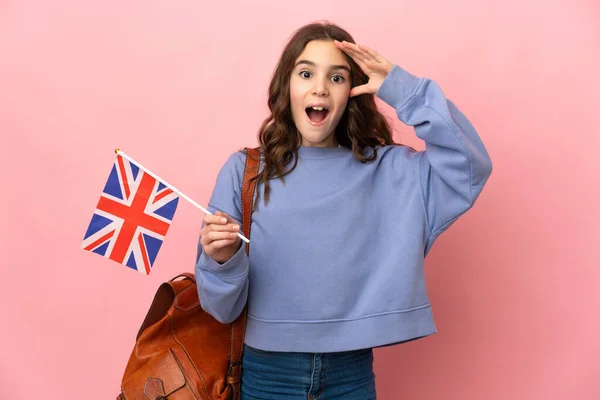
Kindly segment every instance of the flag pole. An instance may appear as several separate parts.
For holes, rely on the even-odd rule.
[[[139,167],[145,172],[157,180],[161,181],[163,183],[180,196],[202,211],[206,214],[213,215],[211,212],[197,203],[179,190],[162,179],[153,173],[119,149],[118,147],[115,151],[116,155],[120,155]],[[241,232],[238,232],[237,235],[238,236],[247,243],[249,243],[249,239],[244,236]]]

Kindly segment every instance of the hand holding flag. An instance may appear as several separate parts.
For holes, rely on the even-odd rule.
[[[83,240],[82,248],[113,260],[147,275],[149,274],[172,221],[178,205],[179,197],[183,197],[206,214],[213,214],[136,162],[120,150],[116,149],[117,156],[110,173]],[[249,244],[248,239],[239,232],[239,237]]]

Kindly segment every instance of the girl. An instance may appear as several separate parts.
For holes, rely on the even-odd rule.
[[[261,162],[252,227],[250,257],[245,255],[245,245],[236,234],[240,229],[241,213],[240,195],[245,157],[243,151],[232,154],[220,170],[208,208],[214,215],[204,216],[195,271],[202,308],[223,323],[235,321],[248,301],[248,315],[243,358],[242,399],[376,399],[372,349],[427,336],[436,332],[424,278],[424,259],[437,237],[473,205],[492,171],[490,157],[472,125],[432,80],[416,77],[368,47],[356,44],[348,32],[330,23],[316,23],[302,27],[292,37],[281,56],[270,85],[268,103],[271,113],[259,130]],[[426,151],[419,152],[393,142],[389,126],[376,107],[374,95],[395,109],[398,119],[415,129],[415,134],[426,142]]]

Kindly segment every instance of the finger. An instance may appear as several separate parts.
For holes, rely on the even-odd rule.
[[[346,42],[347,49],[351,52],[357,57],[365,62],[375,61],[378,55],[374,50],[367,47],[367,46]]]
[[[232,245],[235,243],[235,239],[230,239],[232,240],[222,240],[216,241],[211,244],[211,247],[214,249],[221,249]]]
[[[217,211],[214,215],[208,214],[205,215],[204,220],[205,224],[219,224],[223,225],[228,223],[228,219],[224,215],[224,214],[219,211]]]
[[[358,45],[358,48],[368,55],[370,57],[379,62],[383,61],[381,56],[374,50],[364,45]]]
[[[222,213],[223,217],[227,218],[228,222],[228,224],[227,226],[232,228],[236,231],[240,230],[241,228],[241,227],[237,220],[232,217],[226,213]]]
[[[225,232],[223,231],[231,232],[237,232],[240,230],[240,226],[237,223],[233,222],[235,223],[219,224],[211,224],[207,225],[206,230],[206,232],[215,231]]]
[[[201,243],[203,246],[208,245],[213,245],[214,242],[225,240],[235,240],[237,234],[233,232],[226,232],[210,231],[204,235],[201,239]]]
[[[348,50],[347,55],[350,56],[363,72],[368,75],[370,71],[371,71],[377,66],[377,61],[375,60],[366,53],[362,52],[356,52],[352,50]],[[365,55],[369,58],[365,58],[364,56]]]
[[[345,46],[344,50],[346,54],[347,54],[354,59],[357,63],[366,61],[365,54],[352,48],[346,47]]]
[[[342,50],[344,50],[346,54],[354,60],[354,61],[365,74],[369,69],[369,68],[366,64],[364,59],[360,56],[361,55],[350,50],[346,52],[343,48]]]
[[[364,72],[368,67],[367,66],[367,61],[363,58],[356,54],[352,54],[348,53],[348,54],[356,63]]]
[[[213,241],[212,242],[220,240],[235,240],[237,234],[233,232],[224,232],[212,231],[207,234],[209,240]]]
[[[223,212],[219,212],[221,216],[227,219],[228,221],[229,222],[227,223],[238,224],[237,220],[232,217],[228,214]]]
[[[338,42],[337,46],[348,55],[357,61],[358,60],[362,60],[364,56],[361,51],[359,51],[358,47],[355,47],[355,45],[349,42],[344,41],[342,42]]]
[[[357,86],[351,89],[350,93],[350,97],[354,97],[359,95],[371,93],[368,87],[369,86],[365,84],[363,85]]]
[[[203,245],[203,252],[210,257],[213,257],[219,250],[229,246],[233,246],[234,242],[233,240],[221,240],[212,243],[209,245]]]

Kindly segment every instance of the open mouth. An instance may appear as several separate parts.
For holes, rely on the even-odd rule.
[[[329,109],[325,107],[319,106],[315,106],[306,108],[306,113],[309,119],[314,125],[318,125],[323,123],[327,117],[329,113]]]

